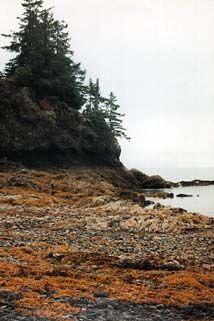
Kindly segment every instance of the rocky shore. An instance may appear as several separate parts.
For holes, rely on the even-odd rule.
[[[9,167],[1,165],[0,170],[0,321],[59,321],[66,320],[127,321],[149,321],[214,320],[214,297],[213,284],[214,280],[213,249],[213,219],[197,213],[189,213],[182,209],[166,207],[155,204],[150,208],[145,207],[146,199],[140,188],[139,172],[127,171],[123,168],[97,167],[74,168],[67,170],[52,169],[46,170],[30,169],[11,163]],[[144,178],[148,185],[156,178]]]

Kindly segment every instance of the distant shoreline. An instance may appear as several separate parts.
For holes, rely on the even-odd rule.
[[[141,166],[142,171],[149,175],[155,175],[157,174],[161,176],[166,180],[174,182],[177,182],[188,181],[186,182],[199,180],[200,181],[214,181],[214,167],[201,167],[199,168],[195,167],[191,168],[189,167],[183,168],[169,167],[163,168],[159,167],[155,168],[149,168]]]

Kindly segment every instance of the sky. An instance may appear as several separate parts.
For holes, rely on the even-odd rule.
[[[124,126],[128,129],[127,134],[132,137],[130,142],[120,140],[122,151],[121,159],[128,168],[205,167],[214,167],[214,90],[214,43],[213,39],[214,23],[214,0],[77,0],[45,0],[45,6],[54,7],[55,17],[68,23],[71,37],[71,46],[75,53],[75,60],[81,62],[83,68],[87,70],[87,77],[99,78],[103,94],[107,95],[110,91],[114,92],[121,107],[121,112],[127,114],[124,118]],[[16,16],[20,15],[22,11],[19,0],[0,0],[0,33],[6,33],[17,28]],[[2,69],[9,57],[7,52],[0,50],[0,65]],[[1,37],[1,45],[6,41]]]

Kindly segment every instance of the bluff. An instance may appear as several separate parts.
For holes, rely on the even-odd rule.
[[[158,176],[149,176],[137,170],[127,170],[120,161],[120,157],[121,149],[116,139],[108,134],[108,138],[99,130],[77,110],[66,104],[61,102],[55,97],[38,98],[30,88],[26,87],[18,87],[12,81],[4,80],[0,80],[0,163],[3,164],[9,161],[21,163],[25,166],[42,167],[56,166],[60,168],[75,166],[100,166],[109,168],[113,166],[113,171],[107,170],[106,174],[109,181],[122,188],[137,189],[150,188],[166,188],[171,186],[171,184]]]
[[[105,165],[116,166],[120,165],[119,157],[121,152],[120,147],[116,139],[112,138],[102,139],[90,121],[86,120],[78,111],[64,103],[60,102],[54,97],[38,98],[33,91],[26,87],[17,87],[12,81],[4,80],[0,80],[0,158],[6,158],[13,161],[20,161],[24,164],[33,165],[43,165],[47,164],[60,165]]]

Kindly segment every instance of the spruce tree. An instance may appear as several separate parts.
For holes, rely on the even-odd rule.
[[[120,107],[117,103],[117,99],[115,95],[111,92],[108,99],[106,99],[106,104],[105,102],[106,108],[106,120],[109,127],[114,137],[124,138],[128,140],[131,138],[126,135],[126,130],[123,126],[122,123],[123,123],[122,119],[125,115],[118,112],[118,110]]]
[[[93,123],[99,134],[103,138],[112,139],[112,137],[118,138],[124,138],[128,140],[130,139],[126,134],[126,129],[122,125],[122,118],[125,115],[118,112],[120,107],[117,103],[117,99],[115,95],[111,92],[108,99],[102,96],[100,91],[99,78],[95,83],[90,79],[89,85],[86,92],[87,102],[84,109],[83,114],[88,119]]]
[[[73,60],[73,51],[70,50],[70,38],[67,29],[68,25],[64,21],[60,21],[56,20],[53,27],[53,46],[55,51],[54,54],[54,58],[51,62],[52,80],[52,86],[54,91],[58,93],[61,98],[62,96],[64,100],[70,101],[76,106],[81,106],[84,102],[84,87],[83,83],[85,78],[85,71],[81,70],[80,63],[75,63]]]
[[[19,83],[24,85],[28,85],[35,81],[38,72],[38,68],[40,69],[41,62],[41,58],[42,58],[40,53],[41,43],[40,14],[42,9],[43,1],[41,0],[23,0],[22,5],[24,9],[23,17],[18,18],[20,22],[19,25],[19,31],[13,33],[9,35],[3,35],[11,39],[11,43],[7,46],[3,47],[9,51],[16,53],[16,57],[10,60],[6,67],[5,72],[6,76],[14,76]]]
[[[81,70],[80,64],[73,63],[73,53],[70,49],[70,39],[67,30],[67,25],[63,22],[54,19],[51,9],[43,9],[43,0],[23,0],[22,3],[24,10],[22,17],[18,18],[20,21],[19,31],[5,36],[11,39],[11,43],[3,48],[16,53],[15,58],[11,59],[6,66],[5,72],[6,76],[14,78],[17,84],[34,88],[39,95],[49,95],[56,96],[61,100],[65,102],[70,103],[73,108],[79,109],[84,102],[83,93],[83,84],[85,72]]]
[[[91,79],[90,79],[88,88],[87,86],[86,89],[86,102],[85,107],[83,111],[83,115],[92,122],[93,126],[94,126],[95,130],[100,137],[101,139],[108,140],[112,137],[110,129],[107,124],[105,119],[106,115],[105,107],[104,104],[105,98],[101,96],[99,83],[99,79],[97,79],[95,84]]]
[[[93,83],[92,79],[90,79],[88,87],[87,86],[85,91],[86,97],[86,106],[85,104],[86,109],[93,111],[103,111],[103,103],[105,100],[105,98],[101,96],[100,89],[99,80],[97,77],[96,83]]]

